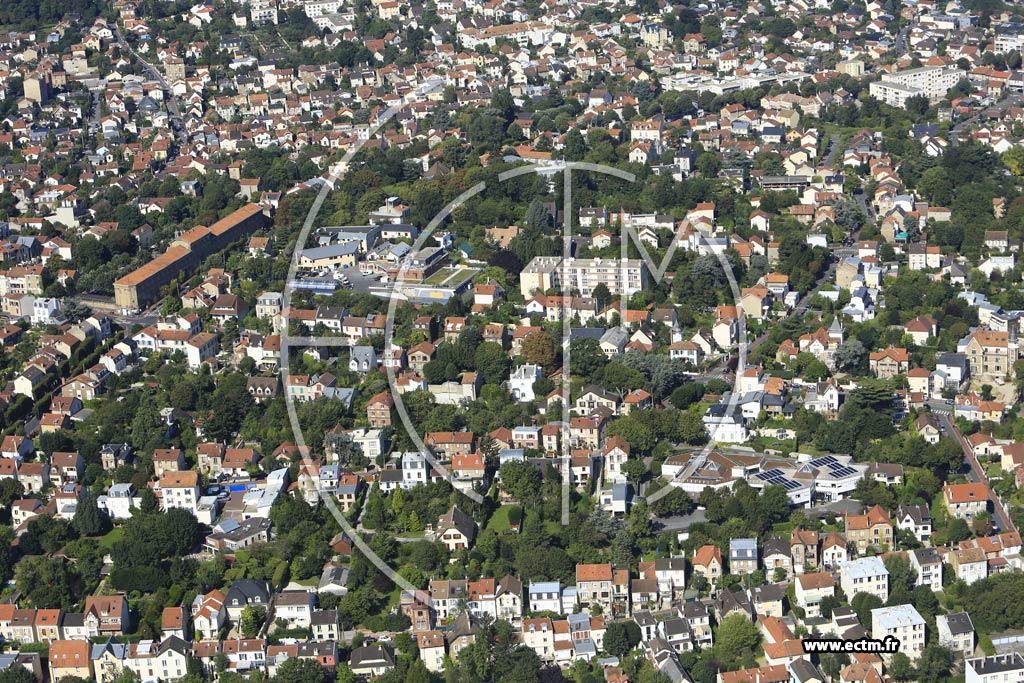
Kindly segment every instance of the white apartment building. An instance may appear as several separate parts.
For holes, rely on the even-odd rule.
[[[250,21],[256,25],[260,25],[268,23],[278,24],[278,11],[275,5],[271,2],[267,0],[256,0],[250,3]]]
[[[850,600],[858,593],[865,593],[874,595],[884,602],[889,598],[889,573],[880,557],[876,556],[859,558],[845,563],[841,566],[841,587]]]
[[[871,96],[891,106],[903,108],[910,97],[922,95],[933,101],[941,98],[966,75],[959,69],[947,67],[922,67],[883,75],[879,81],[870,83],[869,90]]]
[[[899,651],[915,662],[925,647],[925,620],[913,606],[904,604],[890,607],[884,607],[871,610],[872,616],[872,638],[882,640],[891,635],[900,641]]]
[[[1006,54],[1013,51],[1020,51],[1024,46],[1024,34],[1015,32],[997,33],[994,41],[995,51]]]
[[[942,579],[943,563],[941,558],[934,548],[922,548],[911,551],[909,555],[911,566],[917,573],[915,585],[928,587],[935,592],[942,591]]]
[[[314,20],[322,16],[330,14],[337,13],[342,4],[342,0],[309,0],[303,4],[303,11],[309,18]]]
[[[520,275],[520,285],[523,296],[528,299],[538,292],[542,293],[549,289],[559,289],[566,294],[574,290],[583,296],[590,296],[596,287],[603,282],[612,295],[632,295],[646,286],[648,277],[646,265],[641,259],[592,259],[570,258],[564,260],[560,257],[542,256],[533,259],[526,265]]]
[[[972,656],[975,648],[975,629],[968,613],[963,611],[958,613],[936,615],[936,627],[938,632],[940,645],[966,657]]]

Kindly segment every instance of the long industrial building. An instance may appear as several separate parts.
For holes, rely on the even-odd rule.
[[[161,288],[167,285],[180,274],[192,272],[209,256],[223,249],[229,244],[269,225],[269,218],[259,204],[248,204],[210,226],[196,226],[173,241],[164,253],[136,270],[114,282],[115,303],[123,310],[140,310],[158,300]]]

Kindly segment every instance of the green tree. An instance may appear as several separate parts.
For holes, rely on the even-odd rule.
[[[36,683],[33,674],[25,667],[19,665],[15,665],[0,672],[0,683]]]
[[[608,436],[620,436],[629,444],[631,448],[639,453],[647,453],[655,446],[656,440],[655,434],[643,423],[634,416],[630,415],[615,419],[608,425],[607,432]]]
[[[378,484],[375,482],[368,493],[364,510],[361,520],[363,526],[368,529],[376,529],[381,528],[385,525],[387,520],[386,506]]]
[[[659,517],[664,517],[689,514],[695,507],[694,503],[687,493],[680,488],[676,487],[672,487],[670,492],[660,497],[649,505],[652,513]],[[655,490],[661,490],[648,487],[647,494],[649,498]],[[656,483],[652,481],[648,486],[652,486]]]
[[[539,503],[542,481],[540,472],[537,467],[524,461],[510,461],[501,466],[499,474],[502,488],[528,508],[532,508]]]
[[[717,655],[726,661],[734,660],[741,657],[746,653],[752,652],[759,642],[759,633],[757,627],[745,616],[738,614],[733,614],[722,620],[716,632],[714,649]]]
[[[601,349],[599,341],[595,339],[586,337],[574,339],[570,342],[570,370],[573,377],[592,378],[596,372],[607,364],[607,358]]]
[[[274,683],[326,683],[327,677],[324,669],[316,659],[289,658],[278,667],[277,674],[270,680]]]
[[[950,544],[954,544],[970,538],[971,534],[970,528],[965,520],[957,518],[950,521],[946,531],[946,542]]]
[[[557,356],[555,342],[550,333],[545,330],[537,330],[527,335],[523,340],[522,349],[523,356],[527,363],[541,366],[547,372],[555,371]]]
[[[704,152],[696,159],[695,166],[704,178],[716,178],[722,167],[721,162],[716,154],[709,152]]]
[[[25,493],[24,485],[16,479],[10,478],[6,478],[0,481],[0,507],[7,508],[16,500],[20,499]]]
[[[642,539],[650,537],[652,530],[649,507],[645,498],[640,498],[631,508],[627,517],[629,532],[634,542],[638,542]]]
[[[914,669],[911,661],[905,653],[897,652],[893,657],[888,671],[895,681],[909,681],[914,675]]]
[[[1002,160],[1004,164],[1014,176],[1020,176],[1024,175],[1024,147],[1013,146],[1002,155]]]
[[[73,525],[81,536],[97,536],[105,534],[112,528],[110,518],[100,510],[95,497],[87,495],[77,506],[72,522]]]
[[[508,355],[499,344],[492,342],[484,342],[478,346],[474,355],[474,361],[476,370],[487,384],[499,384],[507,378],[509,367]]]
[[[586,154],[586,143],[580,131],[575,127],[571,127],[567,133],[563,150],[564,158],[568,161],[582,161]]]
[[[822,598],[819,604],[822,617],[826,619],[831,619],[833,610],[840,606],[840,601],[834,596],[829,595]]]
[[[604,638],[604,649],[609,654],[620,658],[624,656],[638,645],[642,635],[638,625],[632,621],[614,621],[607,626]]]
[[[686,410],[689,406],[698,401],[702,398],[704,389],[703,385],[697,382],[686,382],[673,391],[670,398],[672,405],[681,410]]]
[[[851,600],[851,607],[856,613],[861,624],[872,624],[872,619],[871,610],[883,607],[883,601],[878,597],[872,594],[864,593],[857,593]]]
[[[635,485],[638,485],[649,470],[643,460],[639,458],[632,458],[623,463],[622,467],[622,471],[626,478]]]
[[[511,121],[515,114],[515,103],[513,97],[508,89],[504,88],[500,88],[493,91],[490,104],[492,109],[495,109],[507,122]]]
[[[234,439],[244,419],[249,413],[254,405],[253,398],[249,393],[247,385],[249,379],[242,373],[232,373],[220,379],[213,394],[211,404],[218,407],[212,413],[207,423],[207,431],[213,439],[222,442],[227,442]]]
[[[145,397],[136,408],[131,425],[131,442],[135,449],[141,451],[149,451],[163,446],[166,432],[166,425],[160,415],[159,410],[154,399],[150,397]]]
[[[884,563],[885,567],[889,573],[889,580],[890,592],[898,588],[907,591],[911,590],[916,579],[916,574],[911,567],[908,559],[904,556],[894,554],[890,554],[885,557]]]
[[[952,199],[955,186],[949,172],[946,168],[939,166],[928,169],[922,173],[917,185],[919,193],[934,203],[941,206],[948,206]]]
[[[834,357],[837,369],[847,371],[852,370],[858,367],[866,356],[866,350],[862,342],[857,339],[853,339],[838,345],[835,351]]]
[[[917,664],[917,679],[922,683],[940,683],[949,679],[954,657],[950,650],[937,644],[929,644],[923,651]]]
[[[609,289],[605,283],[601,281],[592,291],[592,296],[595,300],[599,309],[604,309],[612,300],[612,295]]]
[[[15,575],[15,583],[18,590],[34,608],[41,609],[60,608],[68,611],[80,597],[81,587],[81,578],[73,565],[63,558],[52,558],[43,556],[25,558],[18,563]]]
[[[543,231],[549,226],[549,211],[541,202],[534,200],[528,207],[525,217],[525,221],[526,225],[535,230]]]
[[[247,638],[254,638],[260,633],[266,616],[266,611],[264,608],[250,605],[244,608],[241,614],[239,628],[242,634]]]
[[[157,512],[159,509],[159,501],[153,491],[148,487],[143,489],[140,495],[140,509],[143,514],[151,514]]]
[[[930,103],[927,97],[923,95],[916,95],[907,98],[905,105],[905,109],[910,113],[917,117],[924,117],[927,113],[930,106]]]

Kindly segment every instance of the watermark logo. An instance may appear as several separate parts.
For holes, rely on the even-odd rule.
[[[573,203],[573,174],[594,174],[614,177],[629,183],[639,182],[634,174],[611,166],[582,162],[566,162],[543,165],[523,165],[497,175],[497,185],[525,175],[533,174],[547,177],[552,184],[559,174],[563,184],[561,215],[562,254],[558,270],[561,292],[561,331],[562,371],[559,376],[562,407],[559,462],[562,477],[561,522],[570,524],[570,505],[573,487],[571,461],[571,336],[570,285],[572,281],[574,219],[577,209]],[[662,282],[680,244],[679,235],[675,234],[660,263],[653,258],[635,225],[625,224],[620,235],[621,257],[608,260],[606,274],[615,268],[619,273],[608,280],[617,284],[620,327],[630,334],[627,318],[630,297],[642,288],[644,279]],[[395,411],[406,433],[427,464],[464,496],[481,503],[483,495],[469,487],[458,486],[452,472],[426,445],[404,402],[393,364],[384,363]],[[352,147],[323,184],[303,224],[291,262],[287,282],[295,283],[301,254],[324,200],[362,146],[361,142]],[[319,496],[360,551],[393,581],[405,590],[424,595],[378,557],[342,514],[330,492],[318,488]],[[411,261],[406,260],[388,285],[384,348],[386,355],[393,346],[396,312],[399,303],[408,299],[405,288]],[[479,182],[462,193],[440,210],[417,236],[410,253],[415,255],[456,210],[490,187]],[[282,336],[280,368],[286,380],[289,375],[290,353],[294,347],[349,347],[349,342],[342,337],[292,336],[286,333]],[[740,312],[740,291],[720,240],[715,243],[701,235],[697,244],[700,252],[715,255],[727,279],[736,310]],[[294,397],[286,391],[288,414],[301,456],[307,465],[312,465],[312,453],[299,421]],[[743,372],[747,351],[745,327],[741,313],[737,319],[738,329],[736,387]],[[441,87],[440,80],[426,82],[424,86],[404,98],[403,106]],[[717,443],[716,428],[697,457],[706,456]],[[377,130],[399,110],[394,107],[381,115],[374,124]],[[283,311],[289,312],[293,289],[288,285],[283,294]],[[673,486],[665,486],[647,498],[650,503],[671,492]],[[727,410],[736,409],[739,392],[734,389]],[[630,253],[639,253],[640,259],[631,258]],[[637,279],[637,268],[644,273]],[[361,141],[373,137],[373,131]]]
[[[809,654],[818,653],[845,654],[871,653],[876,654],[895,654],[899,652],[901,645],[901,641],[893,635],[887,635],[882,639],[876,639],[867,637],[849,640],[833,639],[823,639],[803,638],[802,643],[804,651]]]

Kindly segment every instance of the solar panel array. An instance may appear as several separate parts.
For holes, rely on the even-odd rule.
[[[833,455],[828,455],[810,461],[810,465],[816,468],[828,467],[829,469],[835,468],[840,466],[838,461]]]
[[[757,474],[757,477],[771,485],[775,485],[782,486],[785,490],[790,491],[801,488],[801,484],[786,477],[782,470],[774,468]]]
[[[829,475],[836,478],[843,478],[858,475],[857,469],[844,464],[831,454],[811,460],[807,465],[819,470],[826,470]],[[805,485],[790,478],[780,468],[772,468],[754,475],[760,480],[768,484],[782,486],[788,491],[797,490]]]
[[[818,469],[827,469],[830,475],[837,478],[842,478],[852,476],[858,474],[858,470],[842,463],[832,455],[829,455],[810,460],[809,465]]]

